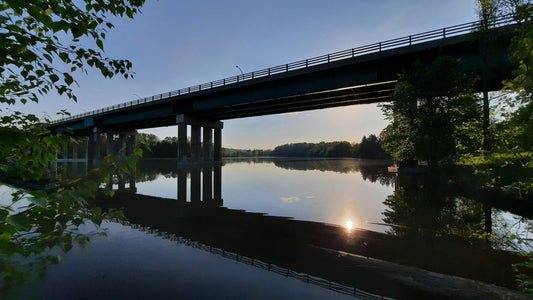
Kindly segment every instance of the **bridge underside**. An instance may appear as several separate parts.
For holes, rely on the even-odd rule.
[[[111,130],[129,130],[176,125],[176,115],[189,115],[217,121],[222,120],[341,106],[389,101],[399,73],[408,69],[417,60],[423,63],[431,63],[438,55],[454,55],[462,60],[465,70],[476,84],[476,89],[481,92],[481,70],[484,63],[481,55],[480,44],[473,33],[456,36],[359,56],[245,81],[154,101],[127,106],[54,124],[52,129],[58,132],[72,132],[76,134],[90,134],[94,126]],[[492,36],[491,52],[486,65],[489,71],[487,86],[490,90],[500,90],[502,86],[501,81],[509,77],[513,68],[508,59],[508,48],[514,28],[508,26],[497,29]]]
[[[390,101],[399,73],[409,69],[416,60],[429,65],[438,55],[452,55],[462,60],[465,70],[473,80],[477,91],[482,91],[481,87],[491,90],[500,90],[502,86],[501,81],[510,77],[513,67],[508,58],[507,47],[514,32],[513,26],[506,26],[494,30],[491,36],[491,52],[484,61],[482,47],[474,34],[465,34],[353,57],[258,78],[180,95],[175,95],[149,102],[124,104],[111,110],[102,110],[90,115],[54,123],[51,129],[56,132],[69,132],[75,135],[92,135],[96,132],[127,132],[138,129],[177,125],[180,124],[190,126],[196,142],[200,133],[196,127],[203,127],[206,132],[204,136],[210,144],[211,129],[220,130],[222,127],[220,120],[258,116],[334,107]],[[489,70],[485,83],[480,82],[482,68]],[[178,121],[179,116],[185,116],[193,122]],[[202,150],[209,156],[214,156],[207,150]],[[192,157],[201,157],[198,153]],[[181,136],[185,132],[182,127]]]
[[[327,108],[360,104],[376,103],[380,102],[389,101],[394,89],[396,80],[365,85],[347,87],[326,91],[322,91],[290,96],[285,97],[235,105],[223,111],[215,109],[204,112],[204,115],[216,119],[230,119],[266,115]]]

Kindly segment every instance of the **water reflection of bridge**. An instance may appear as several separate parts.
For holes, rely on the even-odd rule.
[[[286,268],[280,267],[272,263],[264,262],[260,260],[240,255],[234,252],[230,252],[223,249],[217,248],[188,239],[155,229],[132,223],[125,221],[122,224],[138,230],[154,234],[181,244],[208,252],[225,258],[234,260],[237,262],[253,266],[267,271],[276,273],[283,276],[293,278],[344,294],[353,296],[359,299],[382,299],[391,299],[391,298],[369,293],[362,290],[318,277],[303,273]]]
[[[302,274],[324,279],[328,282],[335,282],[346,291],[355,291],[355,287],[377,294],[383,294],[392,297],[434,296],[430,288],[432,278],[439,277],[439,284],[448,286],[450,290],[457,285],[456,279],[447,281],[442,276],[421,269],[509,286],[513,285],[513,272],[510,266],[521,259],[510,253],[493,249],[482,241],[472,241],[444,234],[416,236],[397,236],[359,229],[350,231],[339,226],[315,222],[301,221],[222,207],[221,186],[222,179],[220,167],[181,169],[173,165],[168,176],[176,177],[177,199],[163,198],[136,194],[125,188],[111,199],[101,200],[97,205],[107,208],[122,208],[129,222],[137,226],[170,235],[205,249],[218,249],[229,256],[244,257],[247,262],[258,261],[257,266],[276,266],[289,274]],[[477,295],[486,295],[480,285],[467,282],[478,288]]]

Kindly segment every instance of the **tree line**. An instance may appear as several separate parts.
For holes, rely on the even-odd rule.
[[[272,150],[252,149],[240,149],[222,148],[222,154],[225,157],[253,157],[264,156],[287,157],[347,157],[377,159],[385,159],[390,157],[382,148],[382,140],[377,136],[372,134],[367,137],[363,136],[360,143],[351,143],[347,141],[322,142],[318,143],[293,143],[281,145],[276,147]],[[145,158],[175,158],[178,146],[176,137],[166,137],[161,140],[155,135],[151,134],[142,133],[137,136],[137,143],[145,148],[144,155]],[[190,147],[190,141],[188,141],[188,147]]]
[[[271,156],[292,157],[349,157],[375,159],[381,159],[390,158],[381,147],[381,139],[372,133],[369,137],[363,136],[363,137],[360,143],[352,143],[345,141],[326,142],[314,143],[295,143],[278,146],[272,151]]]

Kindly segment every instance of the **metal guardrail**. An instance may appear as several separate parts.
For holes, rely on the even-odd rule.
[[[267,77],[277,74],[284,73],[294,70],[308,68],[314,66],[354,57],[366,54],[377,53],[382,51],[420,43],[433,40],[443,39],[454,36],[475,31],[481,28],[481,23],[477,21],[462,24],[429,31],[413,35],[406,36],[363,46],[336,52],[303,60],[247,73],[189,87],[143,98],[103,108],[53,121],[53,124],[99,114],[105,112],[155,101],[168,100],[174,97],[225,86],[258,78]],[[496,19],[489,24],[491,28],[499,27],[505,25],[516,23],[512,15],[507,15]]]
[[[210,246],[160,230],[125,221],[114,220],[121,224],[143,232],[156,235],[161,237],[178,243],[224,257],[242,263],[284,276],[294,278],[307,283],[311,284],[343,294],[355,297],[356,299],[371,300],[393,300],[393,298],[378,295],[361,290],[354,287],[351,287],[315,276],[304,273],[300,273],[290,269],[280,267],[274,264],[264,262],[260,260],[244,256],[228,251]]]

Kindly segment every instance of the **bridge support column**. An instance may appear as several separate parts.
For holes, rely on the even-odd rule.
[[[214,131],[214,161],[222,161],[222,128],[215,128]]]
[[[213,138],[212,132],[212,128],[208,127],[203,127],[203,153],[202,153],[204,162],[205,161],[213,161],[214,157],[213,154],[213,149],[212,136]]]
[[[135,137],[137,133],[136,131],[107,131],[106,134],[106,141],[105,152],[107,156],[114,155],[127,156],[132,154],[135,146]],[[114,138],[118,135],[118,139]]]
[[[127,135],[124,133],[119,133],[118,146],[118,155],[122,157],[126,156],[126,149]]]
[[[115,135],[111,133],[107,133],[106,144],[106,155],[113,155],[114,136]]]
[[[68,145],[65,145],[61,147],[62,159],[68,159],[69,157],[68,158],[69,149]]]
[[[84,137],[83,141],[84,157],[84,158],[87,162],[89,158],[89,153],[90,137]]]
[[[188,115],[176,115],[176,122],[178,126],[178,145],[177,156],[179,164],[211,163],[218,164],[222,162],[221,147],[221,134],[223,126],[223,123],[219,121],[196,117]],[[187,126],[191,125],[191,141],[190,152],[187,145]],[[214,144],[213,141],[213,129],[214,131]]]
[[[178,137],[177,158],[180,163],[181,162],[185,161],[188,152],[187,141],[187,125],[184,123],[180,124],[178,124]]]
[[[136,141],[137,131],[133,131],[132,133],[131,131],[127,138],[126,147],[126,151],[127,155],[132,155],[136,146]]]
[[[201,157],[201,127],[198,125],[191,125],[191,161],[197,162],[200,161]]]
[[[93,160],[97,160],[102,158],[101,153],[101,133],[98,128],[99,127],[94,127],[93,129],[93,133],[89,142],[90,153],[89,158]]]
[[[72,146],[72,159],[78,159],[78,150],[79,144],[75,143],[73,143]]]

